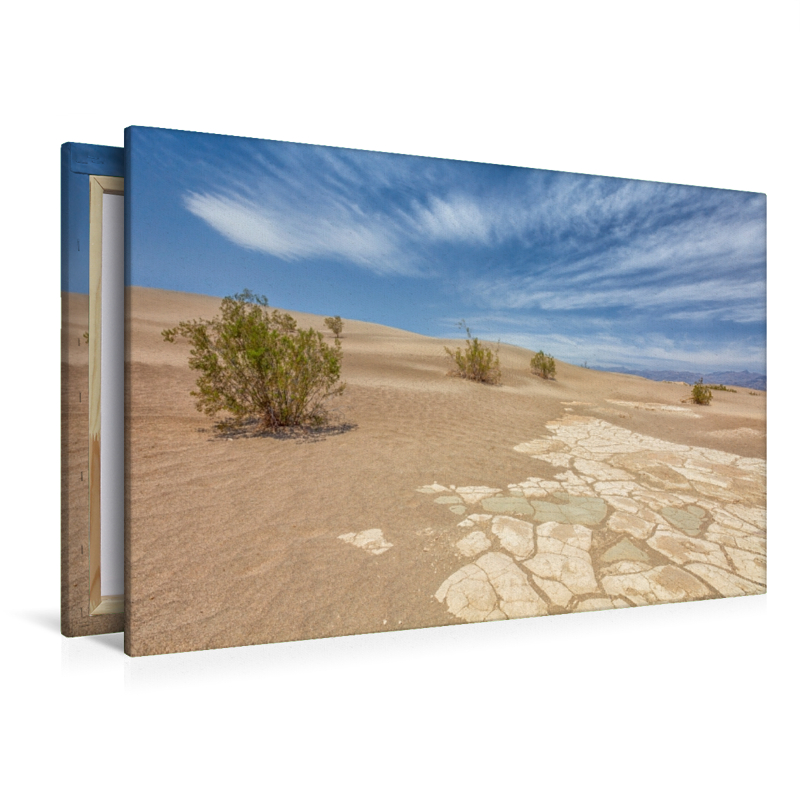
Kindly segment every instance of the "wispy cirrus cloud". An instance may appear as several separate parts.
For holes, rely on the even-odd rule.
[[[183,176],[179,206],[212,232],[215,252],[225,253],[223,243],[272,258],[241,260],[263,270],[271,286],[289,287],[295,271],[282,272],[276,261],[304,264],[304,273],[331,292],[331,263],[355,267],[335,277],[343,298],[361,297],[359,282],[370,285],[370,319],[381,310],[374,304],[385,302],[387,309],[405,307],[399,323],[418,318],[417,331],[428,333],[448,308],[472,322],[493,316],[507,320],[492,327],[491,334],[506,341],[552,343],[554,356],[583,358],[592,343],[604,345],[607,361],[635,351],[640,361],[731,357],[737,352],[750,365],[763,360],[765,317],[765,197],[755,194],[359,151],[239,139],[197,137],[192,148],[166,137],[154,156],[153,172]],[[370,281],[399,277],[409,295],[390,295]],[[635,331],[645,331],[650,339],[635,338]]]
[[[549,292],[568,292],[588,281],[600,286],[632,278],[675,283],[727,264],[732,272],[747,269],[764,257],[763,205],[757,196],[659,184],[370,153],[273,143],[269,152],[255,147],[248,160],[242,153],[221,183],[221,171],[208,163],[209,188],[189,190],[184,194],[184,207],[233,243],[287,260],[328,258],[352,263],[380,274],[421,274],[448,257],[447,245],[473,249],[469,256],[477,290],[493,279],[500,291],[505,280],[514,280],[518,287],[511,302],[517,307]],[[479,262],[492,259],[491,279],[477,275]],[[507,300],[508,292],[482,292]]]
[[[517,262],[464,276],[461,296],[477,296],[486,308],[524,311],[590,313],[599,308],[625,315],[657,312],[661,318],[753,322],[764,319],[765,281],[765,235],[763,197],[736,195],[678,187],[662,187],[657,184],[634,185],[633,190],[623,187],[606,198],[580,199],[576,205],[589,220],[571,218],[569,205],[550,213],[550,237],[558,243],[519,253]]]
[[[516,284],[512,279],[499,280],[491,278],[476,279],[461,290],[466,293],[479,296],[486,307],[497,309],[556,311],[589,311],[600,308],[645,311],[656,308],[673,316],[699,305],[708,313],[730,309],[731,304],[742,304],[748,307],[763,308],[763,282],[755,279],[730,280],[714,277],[705,280],[663,283],[643,280],[639,282],[617,283],[606,282],[593,287],[584,283],[561,281],[557,278]]]
[[[408,177],[391,156],[381,156],[364,164],[352,155],[339,155],[337,149],[273,143],[273,148],[267,153],[255,148],[246,172],[232,169],[225,181],[214,180],[205,190],[187,190],[182,197],[185,208],[234,244],[288,261],[307,259],[327,259],[353,264],[383,275],[393,274],[414,275],[420,273],[418,259],[408,235],[407,224],[401,207],[385,201],[387,190],[403,183]],[[213,163],[207,168],[210,175],[218,174]]]
[[[246,248],[270,254],[287,261],[311,258],[322,258],[348,261],[381,274],[395,273],[410,274],[417,271],[410,259],[404,257],[396,235],[389,226],[380,224],[356,208],[330,207],[323,211],[318,207],[310,212],[276,205],[264,206],[238,196],[228,197],[210,194],[188,193],[184,199],[186,208],[232,242]]]

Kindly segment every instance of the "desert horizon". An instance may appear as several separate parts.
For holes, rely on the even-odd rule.
[[[559,361],[554,381],[530,373],[530,350],[500,343],[501,385],[482,385],[449,375],[444,347],[464,340],[431,337],[346,318],[342,335],[344,394],[332,402],[332,423],[316,435],[224,435],[195,406],[186,343],[165,343],[160,332],[183,320],[216,315],[220,298],[132,286],[128,290],[128,557],[127,569],[136,573],[125,600],[135,624],[126,633],[132,655],[198,649],[758,593],[765,591],[765,391],[715,392],[710,407],[686,404],[687,386],[583,368]],[[322,316],[290,311],[297,323],[329,334]]]

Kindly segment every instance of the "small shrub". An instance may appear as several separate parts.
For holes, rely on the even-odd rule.
[[[453,350],[445,346],[446,353],[454,365],[451,373],[463,378],[489,384],[495,384],[499,383],[501,375],[498,352],[483,344],[477,337],[472,337],[470,330],[463,321],[458,326],[466,331],[466,347],[464,351],[459,347]]]
[[[162,331],[163,338],[170,343],[180,336],[191,343],[189,367],[200,373],[196,383],[197,409],[213,417],[224,411],[231,417],[218,425],[224,427],[241,425],[255,418],[266,430],[287,426],[320,426],[328,420],[324,402],[330,397],[341,394],[346,386],[339,382],[341,362],[341,349],[337,339],[335,346],[326,344],[320,331],[298,329],[296,322],[289,314],[268,310],[266,298],[247,291],[223,299],[220,307],[221,315],[211,320],[194,320],[179,323],[175,328]]]
[[[553,357],[546,354],[541,350],[533,356],[530,363],[531,370],[545,379],[554,378],[556,371],[555,361]]]
[[[333,333],[337,341],[339,340],[343,329],[343,322],[340,316],[339,316],[325,318],[324,323]]]
[[[692,402],[696,404],[709,405],[713,396],[709,386],[703,384],[703,380],[701,377],[694,385],[692,389]]]
[[[737,393],[737,390],[733,389],[721,384],[710,384],[706,387],[711,390],[729,392],[733,393]]]

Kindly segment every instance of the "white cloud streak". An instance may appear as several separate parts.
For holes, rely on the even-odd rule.
[[[247,200],[203,194],[188,193],[185,199],[186,208],[231,241],[245,248],[270,254],[287,261],[309,258],[328,258],[352,262],[367,267],[381,274],[414,272],[413,268],[401,258],[400,248],[392,232],[376,224],[355,209],[329,208],[325,214],[282,208],[265,208]]]
[[[456,245],[468,260],[458,281],[461,295],[488,308],[572,312],[618,308],[636,312],[659,311],[664,318],[688,321],[710,318],[738,322],[758,321],[763,315],[765,234],[763,197],[751,194],[451,162],[276,143],[269,154],[252,144],[243,145],[225,182],[219,165],[209,164],[210,187],[185,191],[184,207],[232,243],[288,261],[329,259],[358,266],[380,275],[428,275],[454,268],[445,262]],[[480,273],[482,258],[492,265]]]

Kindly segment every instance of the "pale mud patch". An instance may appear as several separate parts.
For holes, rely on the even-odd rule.
[[[435,598],[446,605],[451,614],[467,622],[530,617],[547,614],[547,606],[531,587],[522,572],[509,557],[499,553],[487,553],[472,564],[468,564],[446,579],[435,594]]]
[[[542,454],[531,456],[533,457],[557,467],[569,467],[572,456],[567,453],[551,453],[547,454]]]
[[[638,606],[707,598],[713,596],[711,591],[691,574],[675,566],[664,566],[644,571],[621,575],[611,575],[602,579],[603,588],[610,598],[621,597]]]
[[[385,552],[394,545],[387,541],[384,537],[382,530],[377,528],[362,531],[357,533],[352,532],[338,536],[339,539],[374,555],[379,555]]]
[[[499,598],[499,608],[508,619],[521,618],[542,615],[547,613],[547,606],[529,584],[525,575],[509,556],[498,553],[487,553],[476,562],[486,573]]]
[[[579,496],[573,496],[566,493],[558,493],[552,496],[558,502],[550,502],[539,500],[530,500],[535,513],[536,522],[551,522],[582,525],[597,525],[603,520],[607,512],[607,507],[603,498]]]
[[[435,597],[439,602],[446,603],[449,613],[467,622],[479,622],[491,619],[505,619],[505,615],[497,609],[498,601],[497,595],[485,571],[475,564],[468,564],[446,579],[437,591]]]
[[[690,536],[698,536],[700,532],[703,521],[706,515],[704,510],[697,506],[689,505],[684,508],[676,508],[672,506],[664,506],[659,513],[673,526],[679,529],[684,533]]]
[[[635,478],[630,472],[610,466],[602,461],[591,460],[582,458],[576,458],[574,462],[574,468],[589,481],[599,480],[602,481],[631,481]]]
[[[650,558],[645,550],[639,547],[627,538],[623,538],[603,553],[600,560],[607,563],[613,563],[621,561],[634,561],[649,562]]]
[[[448,491],[448,488],[437,483],[432,483],[434,484],[427,485],[417,488],[416,491],[424,494],[434,494]]]
[[[730,547],[763,556],[766,556],[766,535],[762,532],[751,534],[742,533],[713,523],[708,529],[705,535],[706,540],[722,545],[726,548]]]
[[[700,562],[710,564],[723,569],[728,569],[728,563],[723,551],[717,544],[700,539],[687,536],[676,531],[660,529],[646,542],[651,548],[665,556],[671,561],[680,565],[684,565],[691,562]]]
[[[536,536],[537,552],[534,558],[525,561],[524,565],[532,575],[532,580],[548,597],[552,604],[566,609],[572,602],[574,597],[598,592],[599,588],[595,578],[590,552],[592,541],[592,531],[584,526],[554,522],[548,522],[538,526]]]
[[[485,510],[494,514],[510,514],[533,515],[534,511],[532,506],[525,498],[516,496],[508,497],[493,497],[482,501],[482,506]]]
[[[630,515],[639,513],[641,509],[640,504],[631,500],[632,499],[622,496],[606,497],[607,502],[612,508]]]
[[[607,524],[608,529],[616,533],[629,535],[639,539],[647,539],[655,526],[655,523],[646,519],[641,516],[620,511],[616,511],[610,517]]]
[[[483,486],[469,486],[465,487],[457,487],[455,491],[466,504],[474,504],[493,496],[502,492],[500,488],[494,488]]]
[[[597,592],[599,588],[595,577],[590,558],[586,556],[572,556],[550,553],[541,553],[523,564],[532,573],[534,582],[549,596],[553,603],[566,609],[575,595],[591,594]]]
[[[536,477],[530,477],[518,484],[509,484],[509,493],[513,496],[535,497],[542,498],[553,492],[560,491],[562,487],[560,482],[556,480],[547,480]]]
[[[681,414],[688,417],[700,419],[701,415],[686,407],[662,404],[630,401],[614,400],[609,399],[605,401],[614,405],[650,411]]]
[[[472,558],[487,550],[491,547],[491,542],[484,532],[480,530],[476,530],[457,542],[456,547],[462,555]]]
[[[730,504],[725,507],[725,511],[738,518],[754,526],[760,530],[766,529],[766,508],[755,508],[746,506],[739,504]]]
[[[749,580],[762,585],[766,585],[766,560],[765,556],[731,547],[724,547],[725,551],[733,563],[737,574]]]
[[[712,565],[699,563],[687,565],[686,569],[691,571],[712,586],[724,597],[731,597],[765,593],[765,587],[738,575],[731,573]]]
[[[533,553],[535,545],[534,538],[534,527],[532,523],[512,517],[499,515],[492,520],[492,533],[499,541],[502,547],[518,559],[524,559]]]
[[[562,451],[566,449],[565,444],[553,438],[542,438],[519,444],[513,447],[514,451],[526,454],[531,456],[545,454],[552,452]]]
[[[622,598],[597,597],[584,599],[575,605],[574,611],[592,611],[605,610],[619,608],[627,608],[632,607]]]

